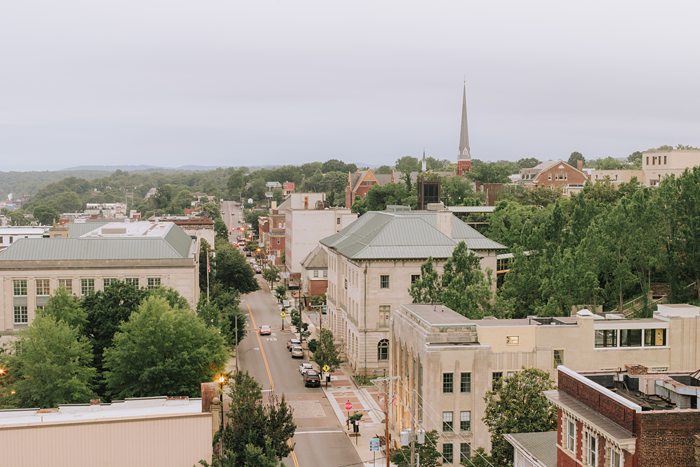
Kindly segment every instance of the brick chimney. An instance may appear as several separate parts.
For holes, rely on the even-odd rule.
[[[579,171],[583,171],[583,160],[579,159],[577,161],[577,168]]]

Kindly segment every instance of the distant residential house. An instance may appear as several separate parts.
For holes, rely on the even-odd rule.
[[[327,293],[328,277],[328,255],[326,250],[319,245],[307,255],[307,256],[302,262],[302,289],[307,296],[318,296]]]
[[[365,199],[368,192],[373,186],[377,185],[381,186],[392,183],[396,183],[400,181],[398,172],[393,172],[390,174],[377,174],[371,169],[358,171],[353,174],[348,173],[348,179],[345,194],[345,206],[350,208],[356,199]]]
[[[579,161],[578,167],[574,167],[562,160],[552,160],[543,162],[531,168],[525,168],[521,169],[521,176],[520,183],[526,187],[546,187],[561,190],[563,194],[567,195],[581,190],[588,179],[588,175],[583,170],[582,162]]]
[[[288,196],[289,195],[295,191],[295,182],[285,181],[282,185],[283,194],[284,196]]]

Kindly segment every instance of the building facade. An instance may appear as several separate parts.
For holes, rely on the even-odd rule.
[[[328,282],[328,255],[326,250],[319,245],[313,250],[312,250],[302,262],[303,271],[302,276],[302,290],[305,296],[318,296],[326,294]]]
[[[548,372],[556,382],[558,365],[565,365],[577,371],[609,371],[641,364],[653,372],[689,372],[700,368],[700,308],[686,305],[660,305],[653,318],[629,320],[611,315],[610,319],[584,312],[570,318],[485,319],[470,320],[445,307],[438,305],[414,305],[401,305],[393,314],[388,353],[390,357],[390,375],[397,378],[392,387],[394,406],[390,419],[394,435],[410,427],[413,419],[417,419],[421,427],[427,431],[435,429],[440,433],[440,449],[451,454],[455,463],[478,447],[490,450],[490,433],[482,420],[485,409],[484,395],[500,380],[524,368],[538,368]]]
[[[16,241],[22,238],[41,238],[47,235],[48,227],[29,227],[18,226],[14,227],[0,227],[0,251],[3,251]]]
[[[348,227],[336,234],[320,241],[328,253],[328,288],[327,299],[330,327],[342,349],[352,370],[357,373],[379,374],[388,369],[389,357],[386,350],[389,338],[389,322],[391,313],[402,304],[412,302],[409,292],[410,285],[419,277],[421,266],[429,257],[434,259],[437,269],[441,271],[444,264],[460,241],[465,241],[469,249],[481,257],[482,270],[492,276],[495,289],[496,253],[506,247],[487,238],[461,221],[449,211],[413,211],[398,207],[382,212],[368,212]]]
[[[279,206],[279,212],[284,215],[285,251],[285,270],[293,277],[299,279],[303,270],[302,262],[318,245],[320,240],[337,232],[346,227],[357,219],[357,214],[352,213],[349,208],[340,208],[326,207],[325,193],[293,193]]]
[[[558,466],[565,467],[587,466],[596,467],[690,467],[700,465],[700,412],[697,407],[699,381],[696,374],[646,374],[646,369],[635,368],[631,371],[620,371],[601,374],[581,374],[561,365],[558,369],[558,389],[545,392],[546,397],[557,407],[557,434],[555,446]],[[680,407],[668,395],[676,395],[676,400],[693,402],[694,407]]]
[[[199,270],[197,241],[188,235],[179,227],[171,223],[136,222],[138,223],[78,224],[69,225],[67,238],[56,237],[52,238],[21,239],[0,254],[0,331],[11,332],[28,326],[34,318],[37,308],[44,307],[50,297],[60,286],[78,296],[86,295],[103,289],[113,281],[127,281],[142,287],[155,288],[161,286],[167,286],[179,292],[194,310],[199,298]]]
[[[678,150],[645,152],[642,156],[642,170],[644,174],[644,183],[648,186],[657,186],[664,177],[673,175],[677,177],[681,175],[686,169],[691,169],[700,165],[700,150],[696,149],[689,150],[676,149]]]
[[[578,166],[574,167],[562,160],[544,161],[532,168],[522,168],[520,182],[524,187],[545,187],[562,191],[563,194],[567,195],[581,190],[588,179],[588,175],[583,170],[582,161],[579,161]]]

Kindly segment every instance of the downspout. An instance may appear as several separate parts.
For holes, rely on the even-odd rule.
[[[367,314],[367,263],[365,263],[364,272],[363,308],[363,312],[364,342],[364,375],[367,376],[367,321],[366,323]]]

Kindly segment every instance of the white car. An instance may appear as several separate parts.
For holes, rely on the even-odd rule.
[[[259,329],[259,334],[262,335],[271,335],[271,329],[270,325],[261,325]]]
[[[304,376],[307,370],[313,370],[313,367],[311,363],[307,362],[304,362],[300,364],[298,368],[301,375]]]

